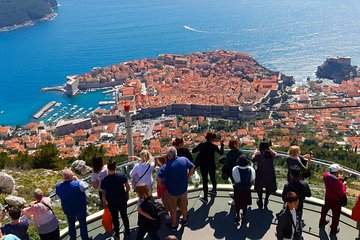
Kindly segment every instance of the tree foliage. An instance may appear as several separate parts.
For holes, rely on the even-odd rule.
[[[81,159],[85,161],[87,165],[91,166],[92,164],[92,159],[97,156],[99,156],[104,157],[105,153],[105,150],[102,146],[98,147],[93,144],[91,144],[86,147],[82,149],[81,148],[81,153],[79,157],[79,159]]]
[[[58,167],[59,158],[59,152],[54,144],[50,143],[47,143],[47,144],[40,147],[40,151],[36,152],[33,159],[32,164],[32,168],[37,168],[54,169]]]

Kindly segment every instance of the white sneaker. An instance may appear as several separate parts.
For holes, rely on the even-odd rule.
[[[229,192],[229,196],[232,198],[234,198],[234,192]]]

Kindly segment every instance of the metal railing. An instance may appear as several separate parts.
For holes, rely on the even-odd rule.
[[[329,168],[328,167],[332,164],[336,162],[334,162],[314,157],[311,160],[312,164],[320,165],[320,166]],[[342,167],[344,172],[350,175],[359,179],[360,177],[360,172],[350,168],[343,166]],[[129,160],[125,162],[117,165],[117,169],[121,169],[131,165],[134,165],[139,162],[135,160]],[[277,153],[277,157],[289,157],[289,154],[285,152],[280,151],[276,151]],[[242,149],[243,152],[249,153],[253,153],[256,149]],[[83,181],[90,182],[91,178],[91,175],[85,178],[81,179]],[[54,198],[57,194],[54,192],[49,195],[50,198]],[[225,151],[229,151],[229,149],[225,149]],[[156,155],[153,157],[156,158]]]

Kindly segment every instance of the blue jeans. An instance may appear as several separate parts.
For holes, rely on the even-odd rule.
[[[80,231],[81,239],[83,240],[87,240],[89,239],[88,235],[86,219],[86,211],[82,211],[84,212],[78,213],[75,215],[67,215],[68,224],[70,240],[76,240],[76,232],[75,223],[77,219],[79,222],[80,227]]]

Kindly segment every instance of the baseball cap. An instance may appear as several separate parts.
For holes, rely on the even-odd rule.
[[[330,170],[330,172],[335,172],[333,173],[340,171],[344,170],[343,169],[339,164],[331,164],[329,168]]]

